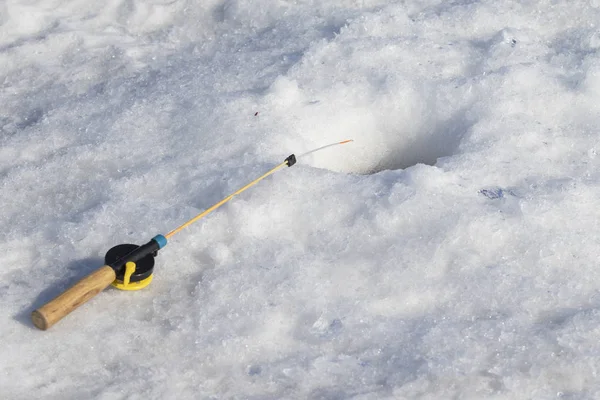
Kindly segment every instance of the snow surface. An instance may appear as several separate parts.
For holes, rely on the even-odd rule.
[[[4,399],[581,399],[600,399],[600,165],[598,134],[600,127],[600,0],[455,0],[451,1],[303,0],[109,0],[8,0],[0,3],[0,201],[1,253],[0,397]],[[32,311],[102,264],[105,251],[118,243],[143,243],[172,229],[294,154],[350,137],[356,141],[299,159],[297,166],[280,171],[172,239],[159,256],[153,284],[135,293],[108,289],[48,331],[35,330],[28,317]]]

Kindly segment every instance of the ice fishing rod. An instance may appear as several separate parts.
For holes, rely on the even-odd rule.
[[[32,312],[31,317],[33,324],[41,330],[46,330],[55,324],[67,315],[111,285],[122,290],[134,291],[142,289],[150,284],[153,278],[154,258],[158,255],[158,251],[166,246],[168,239],[190,225],[196,222],[229,201],[234,197],[286,166],[290,167],[297,163],[296,156],[292,154],[286,158],[283,162],[261,176],[215,204],[165,235],[157,235],[147,243],[140,246],[133,244],[121,244],[111,248],[105,255],[105,264],[41,307]],[[347,140],[320,147],[298,156],[299,158],[329,147],[352,142],[352,140]]]

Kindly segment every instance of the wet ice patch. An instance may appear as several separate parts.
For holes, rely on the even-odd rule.
[[[503,198],[508,195],[509,196],[515,196],[515,194],[513,190],[509,189],[505,189],[497,187],[493,187],[491,188],[485,188],[480,190],[479,193],[489,199],[499,199]]]

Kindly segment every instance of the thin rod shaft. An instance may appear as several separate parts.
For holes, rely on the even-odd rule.
[[[166,234],[165,237],[168,239],[185,228],[207,215],[229,201],[235,196],[241,193],[247,189],[253,186],[265,178],[287,165],[288,165],[288,161],[286,160],[263,175],[235,192],[212,206],[196,216],[175,229]]]

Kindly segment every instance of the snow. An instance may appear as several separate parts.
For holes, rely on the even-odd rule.
[[[0,218],[0,302],[4,322],[0,327],[0,398],[195,399],[439,399],[600,398],[600,272],[598,268],[600,185],[598,137],[600,122],[600,2],[596,0],[346,1],[275,0],[143,1],[35,0],[0,4]],[[299,158],[296,166],[281,170],[174,237],[159,254],[153,284],[138,293],[109,288],[49,330],[42,333],[29,322],[31,312],[101,265],[106,250],[119,243],[141,243],[171,230],[295,154],[348,138],[355,141]]]

